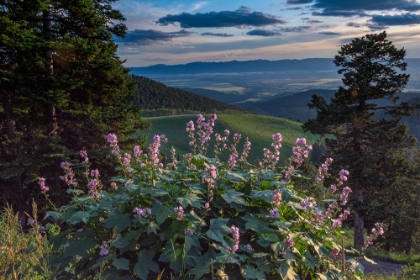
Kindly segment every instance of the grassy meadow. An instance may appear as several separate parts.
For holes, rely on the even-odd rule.
[[[303,132],[300,123],[285,119],[260,115],[246,114],[217,114],[218,118],[214,128],[214,132],[223,135],[223,131],[227,129],[231,132],[231,136],[235,133],[241,133],[242,139],[237,148],[238,152],[241,154],[244,140],[248,137],[252,144],[248,162],[252,163],[262,158],[264,147],[269,148],[272,142],[271,138],[273,134],[280,132],[283,137],[283,145],[280,156],[280,163],[285,162],[292,154],[292,148],[295,144],[296,138],[300,138],[305,137],[311,145],[320,137],[312,134]],[[196,115],[184,115],[180,116],[168,116],[144,118],[152,124],[151,130],[144,133],[149,133],[148,144],[152,141],[153,136],[157,134],[166,134],[169,143],[163,144],[162,150],[166,155],[170,155],[170,150],[173,145],[181,155],[190,152],[188,133],[185,131],[186,123],[191,120],[196,121]],[[207,155],[213,156],[213,140],[210,144]],[[204,115],[207,119],[209,115]]]

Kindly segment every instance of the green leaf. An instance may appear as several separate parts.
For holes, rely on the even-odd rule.
[[[127,270],[129,270],[129,260],[124,258],[119,258],[115,260],[114,260],[112,264],[118,269]]]
[[[229,219],[225,219],[219,218],[218,219],[214,219],[210,221],[210,227],[208,231],[206,233],[207,237],[221,243],[224,243],[224,237],[229,234],[230,229],[226,224],[228,223]]]
[[[129,218],[122,214],[116,211],[112,212],[111,211],[110,217],[104,220],[102,225],[106,228],[116,228],[116,233],[119,233],[125,229],[131,226],[131,221]]]
[[[74,213],[73,214],[69,220],[70,224],[75,224],[79,223],[83,221],[86,225],[90,217],[90,213],[83,211],[78,211]]]
[[[378,264],[374,261],[370,259],[365,256],[362,257],[368,262],[372,264],[376,264],[374,265]]]
[[[195,275],[194,279],[201,279],[203,275],[210,273],[210,270],[211,264],[215,262],[216,261],[212,261],[206,262],[203,261],[198,263],[200,264],[188,271],[188,275],[189,274]]]
[[[153,214],[156,218],[157,225],[159,226],[166,220],[169,215],[174,214],[174,211],[163,205],[159,203],[155,203],[152,208],[152,212]]]
[[[76,256],[87,257],[89,256],[88,251],[89,250],[93,248],[98,244],[91,239],[72,239],[66,244],[68,244],[64,251],[63,258],[70,257],[74,257]]]
[[[236,203],[240,205],[246,205],[246,201],[241,197],[243,194],[233,189],[229,189],[227,193],[222,194],[222,196],[227,203],[232,203],[232,202]]]
[[[256,270],[253,266],[248,266],[243,270],[242,271],[242,275],[247,279],[266,279],[265,274],[260,271]]]
[[[146,230],[148,234],[155,233],[153,234],[157,234],[157,230],[159,229],[158,225],[155,222],[151,221],[153,222],[149,222],[147,225],[147,226]]]
[[[158,273],[160,272],[158,264],[154,261],[152,260],[155,255],[155,251],[151,250],[146,251],[144,249],[139,252],[138,259],[138,261],[134,267],[133,266],[133,270],[140,279],[142,279],[146,280],[150,270],[151,271]]]
[[[284,280],[292,280],[297,279],[297,275],[298,276],[294,271],[293,266],[293,261],[289,260],[282,260],[280,263],[280,265],[277,271]]]
[[[62,215],[62,213],[57,212],[53,211],[47,211],[45,216],[44,219],[45,221],[48,217],[52,217],[56,222]]]
[[[200,197],[193,193],[189,193],[184,196],[178,197],[177,200],[185,209],[188,205],[192,205],[194,207],[202,207],[204,203]]]
[[[240,174],[236,172],[228,172],[226,176],[229,180],[237,183],[246,182],[246,179]]]

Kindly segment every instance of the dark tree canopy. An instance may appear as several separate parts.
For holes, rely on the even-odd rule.
[[[40,175],[54,181],[49,184],[55,186],[58,195],[62,184],[56,179],[61,172],[59,167],[61,160],[72,160],[82,148],[90,150],[92,158],[96,156],[102,158],[101,151],[106,148],[106,133],[117,133],[121,140],[133,141],[131,133],[148,126],[140,118],[140,110],[132,105],[134,94],[134,84],[127,69],[116,54],[117,46],[113,41],[113,36],[124,37],[126,28],[123,15],[112,7],[114,0],[52,0],[20,1],[0,0],[0,113],[2,121],[0,125],[0,187],[4,195],[2,203],[9,202],[19,206],[27,204],[30,197],[36,197],[40,194],[36,181]]]
[[[395,47],[387,38],[386,31],[378,34],[370,34],[360,38],[353,39],[349,44],[343,45],[333,61],[339,68],[338,73],[343,74],[343,84],[328,104],[324,98],[314,94],[308,107],[316,109],[317,113],[316,119],[309,120],[303,125],[304,129],[317,134],[334,136],[326,139],[327,151],[334,160],[333,167],[337,170],[344,168],[350,171],[349,184],[353,191],[353,200],[355,236],[355,246],[361,247],[364,241],[363,232],[365,221],[375,217],[366,216],[369,209],[368,203],[381,198],[371,195],[382,189],[382,194],[396,186],[399,179],[403,175],[406,162],[405,154],[407,150],[415,146],[416,140],[407,134],[407,127],[400,122],[400,116],[410,114],[414,109],[405,103],[397,104],[398,99],[395,95],[403,90],[409,79],[409,75],[403,73],[407,65],[404,61],[406,51]],[[393,102],[388,106],[378,106],[377,101],[384,98],[388,98]],[[379,110],[385,112],[384,118],[377,118]]]

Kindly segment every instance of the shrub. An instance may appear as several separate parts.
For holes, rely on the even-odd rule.
[[[187,154],[182,162],[175,160],[175,150],[171,162],[163,163],[159,157],[159,146],[167,140],[164,135],[156,135],[147,152],[135,146],[132,153],[123,153],[119,148],[116,135],[110,134],[108,138],[112,152],[122,164],[116,170],[120,174],[107,183],[101,182],[99,170],[90,170],[86,151],[80,152],[86,167],[87,186],[79,185],[69,163],[61,163],[65,174],[62,178],[70,185],[67,193],[74,197],[69,204],[47,213],[47,218],[53,218],[62,228],[60,234],[50,237],[62,264],[73,269],[66,271],[82,277],[94,276],[100,268],[111,279],[153,279],[166,277],[173,279],[227,279],[333,279],[358,277],[363,269],[356,260],[349,260],[340,265],[341,250],[332,237],[340,234],[341,223],[350,213],[345,207],[350,189],[343,186],[349,172],[342,169],[330,193],[337,198],[318,202],[293,188],[293,177],[300,176],[297,170],[308,155],[311,148],[303,138],[297,140],[289,166],[282,168],[277,167],[281,144],[281,134],[273,135],[272,149],[264,149],[264,159],[256,168],[247,163],[246,158],[252,143],[246,140],[241,154],[236,150],[242,136],[236,133],[229,145],[229,131],[223,136],[216,134],[215,158],[204,157],[217,115],[212,115],[207,122],[200,114],[196,123],[189,122],[186,129],[190,136],[190,144],[194,153]],[[319,169],[318,185],[327,175],[329,158]],[[219,155],[226,152],[230,153],[227,162],[220,162]],[[40,186],[46,195],[48,188],[41,177]],[[373,235],[381,234],[382,230],[378,224]],[[323,204],[327,205],[327,211],[322,209]]]

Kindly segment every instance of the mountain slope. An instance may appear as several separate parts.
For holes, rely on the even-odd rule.
[[[229,110],[242,111],[234,106],[212,99],[198,95],[192,93],[184,90],[168,87],[162,83],[158,82],[145,77],[133,76],[131,77],[136,84],[136,89],[134,101],[134,104],[148,110],[161,109],[179,109],[182,111],[196,111],[203,112],[224,111]]]
[[[217,114],[218,118],[215,123],[214,132],[223,135],[223,130],[228,129],[231,133],[231,138],[234,133],[241,133],[242,139],[237,147],[238,153],[242,152],[245,139],[248,137],[251,143],[251,149],[248,161],[252,163],[257,159],[262,159],[263,155],[263,148],[271,148],[272,134],[281,133],[283,137],[280,160],[283,164],[292,154],[291,148],[295,145],[296,138],[306,137],[309,144],[314,144],[320,137],[303,131],[300,123],[284,119],[266,116],[249,114]],[[170,150],[173,145],[180,155],[191,152],[191,148],[189,142],[188,134],[185,130],[186,124],[189,120],[196,121],[196,115],[183,116],[171,116],[147,118],[144,119],[152,123],[152,127],[150,131],[144,132],[149,134],[148,143],[153,142],[153,135],[158,135],[165,134],[168,139],[168,143],[162,145],[162,151],[166,156],[170,156]],[[207,155],[213,156],[214,144],[214,140],[211,140],[209,145]],[[211,138],[214,139],[214,134]],[[204,116],[208,119],[207,115]]]

